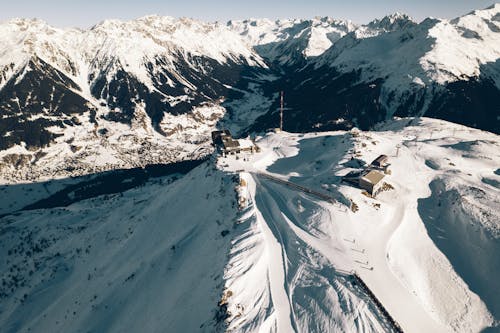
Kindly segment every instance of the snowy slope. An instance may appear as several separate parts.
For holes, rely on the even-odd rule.
[[[103,196],[62,208],[33,211],[3,218],[0,223],[3,237],[0,248],[2,256],[1,268],[3,280],[0,292],[0,323],[5,332],[29,331],[40,332],[75,332],[79,330],[118,332],[125,330],[168,331],[225,331],[224,320],[231,317],[224,302],[255,295],[253,288],[239,293],[236,289],[224,289],[224,280],[242,282],[241,270],[231,272],[242,254],[250,254],[234,243],[238,237],[245,243],[257,242],[257,254],[266,252],[267,242],[257,229],[252,236],[247,229],[252,226],[252,218],[237,211],[234,177],[215,169],[213,165],[205,164],[179,180],[163,179],[119,195]],[[352,287],[345,275],[339,275],[336,288],[347,300],[339,300],[334,313],[338,317],[329,323],[348,327],[359,327],[365,331],[385,332],[388,326],[372,303],[357,289]],[[267,301],[269,312],[257,305],[254,309],[240,310],[250,315],[256,312],[260,315],[240,331],[274,326],[272,318],[266,318],[270,312],[281,311],[265,290],[261,306]],[[266,267],[278,258],[272,255],[262,260]],[[352,313],[344,318],[343,306],[348,306]],[[244,274],[243,279],[252,282],[250,274]],[[328,293],[331,298],[335,296],[333,288]],[[266,289],[266,283],[258,287]]]
[[[162,127],[167,135],[162,135],[153,129],[145,112],[139,109],[138,117],[129,125],[100,119],[98,128],[84,117],[80,117],[81,121],[80,125],[68,127],[62,129],[55,126],[50,129],[55,133],[61,134],[52,145],[35,151],[24,144],[0,151],[0,157],[3,161],[0,165],[2,183],[16,183],[26,181],[35,181],[97,173],[108,170],[125,169],[144,166],[150,164],[161,164],[204,157],[212,151],[210,144],[210,132],[215,128],[217,123],[224,115],[225,111],[222,107],[214,105],[207,105],[195,108],[190,112],[176,116],[167,114],[162,121]]]
[[[34,331],[41,332],[75,332],[81,329],[98,332],[146,331],[202,331],[213,332],[217,324],[214,311],[220,298],[224,260],[229,250],[230,237],[221,235],[222,231],[231,229],[236,217],[234,187],[231,179],[205,164],[184,179],[173,182],[164,179],[119,195],[105,196],[75,204],[66,208],[36,211],[2,219],[1,263],[2,277],[0,316],[2,332]]]
[[[405,332],[478,332],[485,328],[499,323],[498,274],[498,261],[496,257],[500,229],[498,173],[498,148],[500,144],[498,136],[436,120],[424,119],[406,127],[408,119],[383,125],[380,132],[366,132],[355,138],[344,132],[299,135],[286,133],[268,136],[258,142],[263,152],[246,162],[229,157],[221,163],[234,170],[246,169],[249,186],[248,197],[259,229],[270,229],[268,253],[274,253],[281,261],[268,267],[271,293],[273,283],[285,286],[285,293],[276,291],[279,301],[290,305],[289,315],[277,319],[278,326],[287,324],[289,319],[303,331],[314,330],[313,322],[318,324],[317,332],[328,327],[343,327],[339,322],[327,324],[335,310],[335,299],[340,294],[325,296],[329,287],[337,285],[324,265],[343,271],[356,270]],[[390,156],[392,174],[385,179],[395,190],[382,193],[375,199],[365,197],[360,190],[341,184],[338,175],[347,173],[346,164],[354,152],[358,158],[368,163],[382,152]],[[345,207],[327,204],[305,194],[261,178],[257,172],[267,172],[315,190],[329,192],[343,202],[354,202],[360,210],[352,211]],[[316,313],[314,320],[304,322],[298,319],[312,312]],[[251,272],[252,266],[241,260],[239,269]],[[263,256],[256,256],[255,267]],[[246,308],[256,300],[241,305]],[[238,283],[230,281],[237,288],[242,288]],[[235,317],[237,323],[246,322]],[[311,262],[321,262],[309,267]],[[310,301],[304,305],[304,297]]]
[[[388,332],[394,329],[370,296],[351,278],[353,270],[359,275],[388,312],[405,332],[478,332],[487,327],[498,327],[500,320],[497,277],[500,228],[498,201],[500,189],[499,151],[500,141],[497,135],[441,121],[423,118],[390,121],[371,132],[279,133],[257,138],[261,152],[252,155],[220,157],[200,166],[178,180],[165,178],[119,195],[103,196],[61,208],[23,212],[0,219],[0,269],[3,280],[0,291],[0,325],[8,332],[30,329],[35,332],[115,331],[145,329],[149,331],[316,332],[334,331],[357,332]],[[382,153],[389,155],[392,173],[383,179],[395,189],[380,193],[375,200],[363,195],[359,189],[340,183],[340,175],[353,168],[352,156],[367,163]],[[267,173],[337,198],[339,203],[331,203],[263,177],[258,173]]]
[[[381,103],[390,115],[394,113],[406,97],[417,91],[437,89],[443,89],[443,85],[462,80],[470,80],[484,76],[493,81],[496,86],[500,87],[500,68],[497,63],[500,56],[500,24],[499,19],[500,3],[483,10],[478,10],[453,20],[435,19],[429,18],[417,25],[406,16],[397,15],[374,21],[365,27],[361,27],[316,60],[316,68],[327,65],[341,72],[361,71],[360,80],[368,82],[381,78],[384,80],[381,89]],[[423,113],[430,102],[433,94],[428,93],[423,103]]]

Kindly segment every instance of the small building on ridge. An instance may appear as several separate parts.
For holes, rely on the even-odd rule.
[[[254,152],[258,150],[258,149],[252,140],[248,139],[234,139],[231,134],[228,130],[224,130],[220,131],[212,131],[212,137],[213,145],[218,149],[224,154],[237,154],[243,152]]]
[[[375,197],[377,193],[381,190],[383,184],[382,179],[384,178],[384,174],[381,173],[375,170],[371,170],[359,177],[359,187],[367,191],[371,196]]]
[[[370,167],[381,170],[386,171],[390,165],[388,162],[388,156],[386,155],[381,155],[371,162]]]

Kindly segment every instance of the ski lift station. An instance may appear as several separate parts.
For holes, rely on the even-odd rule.
[[[388,168],[390,165],[388,162],[388,156],[386,155],[381,155],[375,159],[370,165],[371,168],[379,170],[384,171],[384,173],[387,173]]]
[[[390,165],[388,162],[388,157],[385,155],[381,155],[374,160],[373,160],[369,166],[360,171],[352,171],[342,177],[342,180],[353,185],[365,190],[373,197],[374,197],[379,193],[383,186],[383,179],[388,172],[389,174],[388,168]]]
[[[225,129],[218,131],[212,131],[212,138],[213,144],[218,151],[225,155],[232,154],[238,154],[244,152],[248,152],[255,153],[258,149],[252,140],[248,139],[234,139],[231,134],[229,130]]]

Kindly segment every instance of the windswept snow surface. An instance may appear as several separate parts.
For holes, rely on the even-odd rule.
[[[479,332],[488,327],[498,331],[500,321],[498,287],[500,239],[500,168],[500,138],[496,135],[441,121],[422,118],[393,120],[373,132],[271,133],[256,139],[260,153],[214,158],[177,180],[167,177],[117,195],[97,197],[61,208],[22,212],[0,218],[0,326],[4,332],[30,331],[39,332],[206,331],[259,332],[393,332],[394,327],[375,302],[352,278],[353,271],[360,276],[380,303],[405,332]],[[389,155],[391,173],[383,179],[393,187],[373,198],[363,195],[360,190],[340,182],[340,176],[364,162],[369,163],[380,154]],[[338,199],[333,203],[262,176],[262,172]]]

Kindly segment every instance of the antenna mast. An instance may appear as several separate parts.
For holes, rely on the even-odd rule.
[[[283,117],[284,99],[284,93],[285,92],[281,91],[280,108],[280,131],[284,130],[283,129]]]

